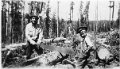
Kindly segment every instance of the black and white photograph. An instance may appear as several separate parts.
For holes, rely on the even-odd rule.
[[[17,68],[24,69],[30,69],[28,68],[35,69],[120,69],[120,15],[120,1],[118,0],[1,0],[1,57],[1,68],[4,69],[14,69],[12,68],[19,69]]]

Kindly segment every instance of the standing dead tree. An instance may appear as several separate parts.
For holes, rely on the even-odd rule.
[[[113,28],[113,24],[114,12],[114,5],[115,5],[114,1],[110,1],[110,7],[109,5],[110,11],[110,24],[111,28]],[[112,12],[112,21],[111,18],[111,7],[113,9]],[[112,5],[111,6],[111,4],[112,4]]]
[[[72,1],[70,5],[70,23],[72,23],[73,15],[73,11],[74,7],[73,9],[74,2]]]
[[[89,9],[90,1],[88,1],[85,7],[85,9],[81,17],[81,23],[84,23],[80,25],[83,25],[81,26],[87,25],[88,27],[88,23],[89,19],[88,21],[88,15]]]

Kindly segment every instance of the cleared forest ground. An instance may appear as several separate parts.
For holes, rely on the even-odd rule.
[[[112,53],[114,57],[112,61],[110,61],[110,64],[105,64],[105,67],[103,62],[98,63],[98,65],[94,64],[99,61],[94,61],[92,65],[94,69],[107,69],[105,68],[115,69],[120,68],[120,56],[119,58],[120,54],[120,49],[119,44],[120,40],[119,36],[119,32],[120,31],[117,30],[113,31],[105,33],[101,33],[96,35],[96,47],[100,46],[104,46],[108,47],[110,52]],[[76,67],[74,67],[70,64],[63,64],[59,62],[55,65],[49,65],[51,66],[42,64],[41,63],[37,61],[33,62],[29,65],[23,66],[21,66],[24,61],[26,61],[25,57],[22,56],[25,56],[23,51],[21,51],[22,49],[20,46],[19,51],[20,52],[16,51],[13,50],[11,53],[12,56],[6,56],[8,57],[5,62],[6,65],[2,68],[19,68],[17,67],[22,68],[32,68],[30,67],[34,68],[45,69],[43,68],[48,69],[78,69],[82,67],[80,66],[76,63],[75,62]],[[70,44],[66,45],[68,44],[61,44],[63,43],[59,44],[60,43],[56,44],[55,43],[51,45],[56,45],[65,47],[67,47],[65,46],[70,47]],[[2,64],[4,62],[5,56],[5,52],[3,53],[2,51],[2,62],[3,60]],[[91,36],[92,41],[94,41],[94,33],[88,33],[93,36]],[[45,55],[46,54],[50,52],[51,51],[46,51]],[[88,69],[88,66],[86,66],[85,69]],[[33,54],[34,57],[37,55]],[[39,59],[41,59],[40,57]]]

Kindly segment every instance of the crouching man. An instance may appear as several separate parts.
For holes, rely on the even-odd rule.
[[[83,63],[81,65],[83,69],[87,64],[88,62],[89,64],[88,59],[91,55],[91,52],[95,50],[94,49],[93,43],[90,38],[88,34],[87,33],[87,27],[85,26],[81,27],[80,26],[77,30],[77,34],[75,36],[73,40],[74,40],[73,43],[74,41],[73,46],[74,44],[77,51],[75,52],[77,52],[76,57],[77,59],[78,57],[78,63],[81,62]]]
[[[27,41],[27,48],[26,53],[27,55],[27,59],[31,59],[30,58],[33,52],[33,50],[34,48],[38,55],[39,55],[43,53],[43,49],[40,45],[42,42],[45,43],[57,42],[65,40],[67,38],[60,37],[48,39],[43,39],[43,30],[39,24],[38,23],[38,18],[39,20],[38,16],[34,16],[34,15],[29,18],[31,18],[31,22],[26,25],[25,32],[26,37]]]
[[[39,55],[43,53],[43,49],[36,44],[40,44],[43,37],[43,32],[42,27],[41,29],[37,23],[39,18],[38,17],[33,15],[34,16],[29,17],[31,18],[31,22],[26,25],[25,32],[26,37],[27,41],[27,48],[26,52],[27,56],[27,59],[31,59],[30,58],[33,52],[33,49],[35,49],[38,54]]]

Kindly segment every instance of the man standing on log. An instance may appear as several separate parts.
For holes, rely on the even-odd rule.
[[[33,49],[35,49],[38,54],[39,55],[43,53],[43,49],[39,46],[36,44],[40,44],[43,37],[43,30],[40,26],[39,28],[38,21],[39,18],[36,16],[34,15],[29,18],[31,18],[31,22],[26,25],[25,32],[26,37],[27,41],[27,51],[26,49],[27,53],[26,52],[27,56],[27,59],[31,59],[30,58],[33,52]]]

